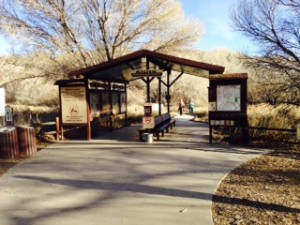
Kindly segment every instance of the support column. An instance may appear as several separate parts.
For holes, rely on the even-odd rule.
[[[168,70],[167,73],[167,100],[166,98],[167,102],[167,107],[169,114],[170,112],[170,102],[171,98],[170,93],[170,80],[171,70]]]
[[[159,82],[158,87],[159,85],[159,91],[158,96],[159,96],[158,100],[159,102],[158,101],[159,107],[159,115],[163,114],[162,113],[161,106],[162,101],[161,103],[161,78],[158,78]]]
[[[87,140],[90,141],[91,139],[91,135],[92,137],[91,132],[92,134],[91,127],[91,123],[90,106],[90,98],[88,80],[85,80],[86,97],[87,111]]]
[[[127,93],[128,95],[127,88],[127,84],[125,84],[125,126],[126,126],[130,125],[128,123],[128,103],[127,105],[128,98]]]
[[[148,77],[146,78],[147,90],[147,102],[150,102],[151,98],[150,100],[150,84],[151,80],[150,82],[150,77]]]
[[[113,129],[113,127],[112,122],[113,124],[113,118],[112,120],[113,116],[113,98],[112,93],[113,95],[112,90],[112,85],[110,81],[109,84],[109,90],[110,104],[110,108],[109,123],[108,121],[109,125],[109,129],[111,133]]]

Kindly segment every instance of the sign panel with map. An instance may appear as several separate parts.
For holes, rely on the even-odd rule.
[[[65,124],[86,124],[87,122],[87,109],[86,94],[86,90],[84,86],[76,86],[71,87],[62,87],[60,88],[61,96],[61,103],[62,119],[62,123]]]
[[[248,132],[247,103],[247,85],[248,73],[237,73],[235,74],[211,74],[209,77],[208,98],[209,106],[209,125],[210,129],[209,133],[209,142],[212,143],[213,141],[213,128],[221,126],[224,127],[237,127],[241,128],[241,133],[239,128],[236,132],[231,129],[231,136],[237,135],[237,140],[239,140],[239,135],[242,135],[242,142],[248,142],[249,133]]]
[[[218,85],[217,88],[217,111],[241,111],[241,86],[239,85]]]

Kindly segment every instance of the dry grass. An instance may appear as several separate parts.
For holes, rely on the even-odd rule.
[[[248,115],[249,125],[252,127],[260,127],[273,128],[290,129],[294,129],[296,124],[300,122],[300,107],[292,106],[285,105],[273,106],[266,104],[260,104],[258,105],[252,105],[248,106]]]

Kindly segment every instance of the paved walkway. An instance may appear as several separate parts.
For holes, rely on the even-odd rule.
[[[208,144],[208,127],[200,123],[190,122],[191,116],[177,117],[177,127],[159,141],[151,143],[138,142],[137,127],[129,127],[118,130],[90,142],[82,141],[63,142],[49,146],[34,156],[20,163],[10,170],[0,178],[0,225],[118,225],[122,224],[135,225],[208,225],[213,224],[211,216],[211,202],[212,196],[223,177],[235,167],[245,161],[264,152],[260,150],[239,147]]]

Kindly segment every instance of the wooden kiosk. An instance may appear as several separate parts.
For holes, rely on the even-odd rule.
[[[242,129],[242,134],[243,142],[247,142],[248,138],[248,131],[247,108],[247,81],[248,77],[247,73],[238,73],[234,74],[217,74],[209,76],[209,130],[209,140],[211,144],[213,140],[213,127],[225,127],[236,128],[238,127]]]
[[[91,122],[95,119],[101,119],[106,127],[111,131],[112,129],[112,121],[114,116],[123,114],[126,122],[127,118],[127,98],[126,91],[127,83],[105,82],[80,79],[71,79],[69,80],[58,80],[55,84],[59,86],[60,110],[60,133],[63,134],[64,126],[76,126],[83,125],[87,127],[87,140],[91,140]]]

